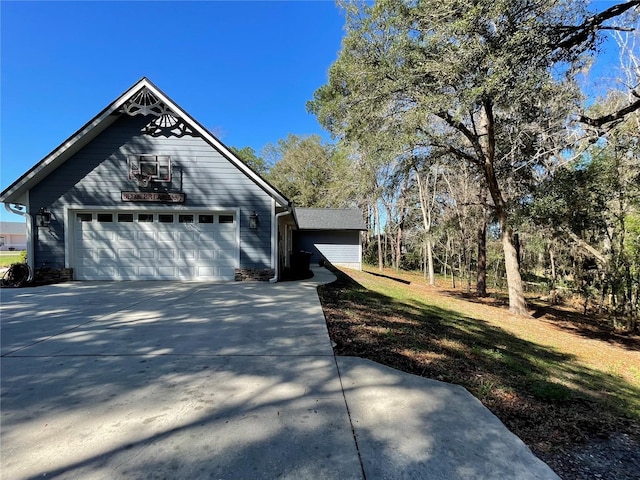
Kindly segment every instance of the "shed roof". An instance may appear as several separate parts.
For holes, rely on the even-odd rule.
[[[362,212],[358,209],[331,209],[309,208],[295,208],[294,211],[299,230],[358,230],[365,231],[367,229],[362,216]]]

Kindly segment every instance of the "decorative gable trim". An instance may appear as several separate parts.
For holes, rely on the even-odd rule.
[[[122,113],[130,116],[143,115],[143,116],[152,115],[157,118],[148,124],[143,131],[146,134],[153,136],[160,136],[173,135],[179,137],[190,135],[194,135],[194,131],[185,120],[178,115],[174,110],[151,91],[151,89],[146,86],[131,97],[119,110]]]
[[[146,86],[135,94],[121,107],[120,111],[130,116],[141,115],[154,115],[158,117],[165,115],[171,115],[174,113],[172,109],[163,102]]]

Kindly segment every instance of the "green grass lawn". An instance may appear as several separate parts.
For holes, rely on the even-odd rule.
[[[22,253],[18,251],[0,251],[0,268],[4,268],[9,266],[14,263],[22,263]]]
[[[319,291],[330,333],[338,354],[364,357],[407,372],[464,386],[490,409],[538,454],[566,449],[617,431],[640,436],[640,337],[620,334],[572,311],[547,306],[543,309],[534,305],[531,319],[510,315],[501,296],[484,299],[445,287],[430,287],[417,275],[405,272],[360,272],[343,270],[335,283],[320,287]]]

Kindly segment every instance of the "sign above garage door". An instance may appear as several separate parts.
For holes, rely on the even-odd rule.
[[[147,202],[177,203],[184,203],[186,198],[185,193],[169,192],[146,192],[124,191],[120,193],[122,201]]]

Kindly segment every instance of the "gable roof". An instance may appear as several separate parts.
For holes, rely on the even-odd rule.
[[[105,108],[86,124],[4,190],[0,195],[0,202],[26,204],[26,193],[33,187],[112,124],[122,115],[152,114],[158,117],[168,114],[181,120],[180,130],[189,129],[195,132],[273,198],[283,207],[289,207],[291,203],[285,196],[242,161],[211,133],[182,109],[148,79],[145,76]]]
[[[367,229],[362,216],[362,212],[358,209],[332,209],[310,208],[299,208],[295,207],[294,213],[299,230],[353,230],[366,231]]]

